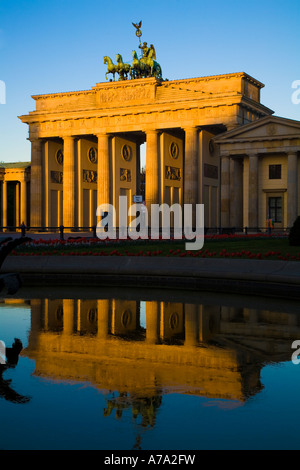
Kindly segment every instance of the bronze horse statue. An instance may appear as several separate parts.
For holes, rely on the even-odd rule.
[[[123,59],[121,54],[117,54],[116,58],[117,62],[117,71],[119,75],[119,80],[124,80],[128,78],[128,76],[129,74],[132,79],[131,65],[123,62]]]
[[[155,51],[153,47],[150,47],[146,56],[144,55],[140,60],[140,64],[146,68],[147,73],[148,71],[147,76],[154,77],[158,79],[162,79],[162,70],[160,64],[153,59],[157,56],[155,56]]]
[[[133,79],[138,78],[146,77],[147,75],[146,71],[146,67],[144,63],[141,63],[141,62],[138,57],[137,53],[134,49],[132,52],[133,58],[132,66],[131,67]]]
[[[110,73],[113,74],[113,79],[115,82],[115,74],[119,71],[116,69],[118,69],[117,65],[115,65],[112,61],[110,57],[106,56],[104,56],[104,64],[107,64],[107,71],[105,74],[105,78],[108,79],[107,75]]]

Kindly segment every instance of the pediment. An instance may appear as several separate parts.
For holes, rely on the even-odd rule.
[[[215,140],[217,143],[221,143],[242,141],[269,140],[300,138],[300,121],[297,121],[275,116],[268,116],[230,131],[216,137]]]

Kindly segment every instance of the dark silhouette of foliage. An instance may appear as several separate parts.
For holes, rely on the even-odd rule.
[[[294,246],[300,246],[300,216],[298,216],[293,225],[293,226],[290,231],[289,236],[289,245]]]

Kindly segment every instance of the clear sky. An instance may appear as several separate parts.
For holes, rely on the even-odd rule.
[[[132,22],[143,21],[141,39],[155,46],[157,58],[163,69],[163,78],[173,79],[188,78],[237,72],[245,72],[265,84],[261,97],[262,103],[273,110],[277,116],[300,120],[300,106],[292,103],[292,83],[300,78],[300,0],[253,0],[249,2],[234,0],[221,1],[193,0],[138,0],[0,0],[0,80],[6,84],[6,104],[0,104],[0,161],[30,161],[30,145],[28,141],[28,127],[16,117],[34,110],[35,103],[30,95],[89,89],[97,83],[105,81],[106,67],[103,63],[103,56],[108,55],[115,61],[116,54],[121,53],[125,62],[131,62],[133,49],[138,50],[138,42]]]

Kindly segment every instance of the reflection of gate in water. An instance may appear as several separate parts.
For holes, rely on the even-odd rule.
[[[260,310],[252,307],[230,307],[211,303],[202,304],[162,301],[138,301],[125,299],[80,300],[76,299],[52,300],[31,300],[31,328],[27,355],[35,359],[37,373],[48,377],[71,378],[75,380],[88,380],[102,389],[119,391],[121,399],[111,399],[108,409],[122,410],[134,405],[136,397],[160,397],[162,388],[165,393],[177,391],[210,397],[242,401],[261,390],[260,375],[261,367],[268,362],[291,360],[291,339],[300,335],[300,323],[298,313],[276,313],[264,308]],[[141,303],[145,309],[145,319],[141,319]]]

